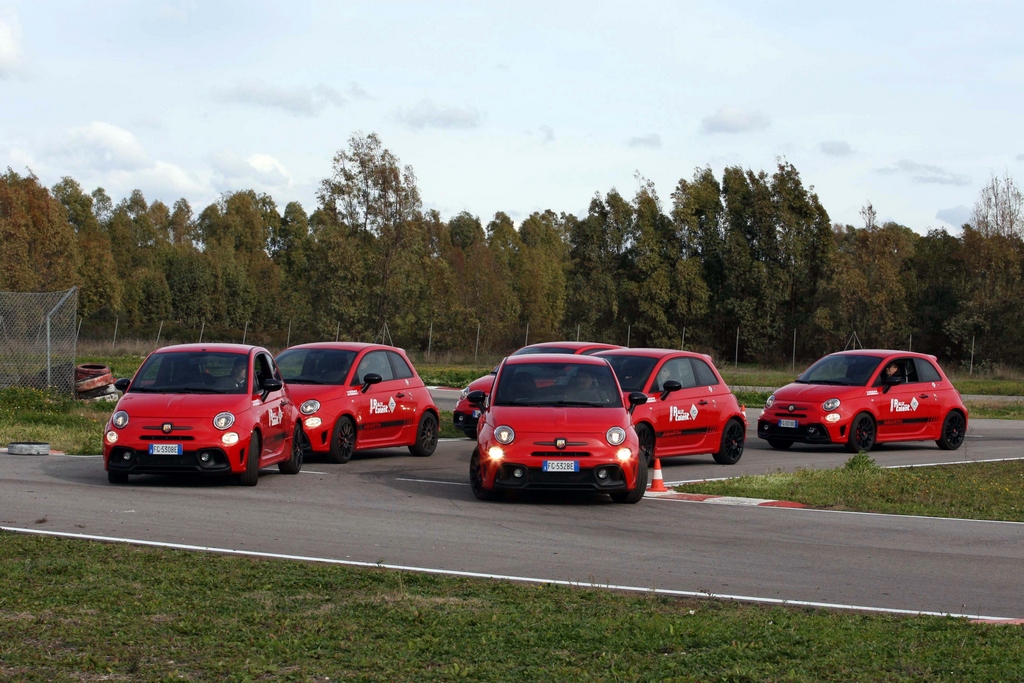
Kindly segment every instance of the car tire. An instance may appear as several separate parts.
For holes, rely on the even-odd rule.
[[[330,463],[343,464],[348,462],[354,454],[356,438],[356,430],[354,422],[348,416],[342,416],[337,420],[331,434],[330,448],[327,459]]]
[[[645,423],[641,423],[635,426],[635,430],[638,438],[639,450],[646,467],[648,468],[653,467],[655,443],[655,435],[651,427]]]
[[[278,469],[282,474],[293,475],[298,474],[301,470],[304,459],[303,434],[301,424],[297,421],[294,429],[291,448],[291,454],[288,460],[283,461],[278,464]]]
[[[732,465],[739,461],[743,453],[745,440],[745,430],[743,425],[738,419],[732,418],[727,422],[723,431],[719,450],[712,455],[717,464]]]
[[[794,442],[790,440],[770,439],[766,439],[770,447],[777,450],[788,450],[792,446]]]
[[[482,469],[480,462],[480,457],[479,450],[475,449],[471,457],[469,470],[471,488],[476,498],[483,501],[493,501],[498,499],[499,495],[496,491],[484,488]]]
[[[875,444],[877,432],[877,426],[875,420],[871,414],[866,412],[862,412],[857,414],[851,422],[847,441],[845,447],[847,451],[853,453],[864,452],[866,453],[871,451]]]
[[[643,457],[639,457],[637,465],[636,485],[633,490],[612,492],[610,496],[613,502],[621,504],[634,504],[642,500],[646,492],[647,487],[648,469],[647,462]]]
[[[940,438],[936,442],[940,449],[947,450],[956,450],[963,444],[966,434],[966,420],[963,415],[959,410],[951,410],[946,416],[943,422]]]
[[[437,417],[433,413],[428,411],[421,416],[417,429],[415,443],[408,448],[412,455],[419,457],[429,457],[435,450],[438,442],[439,430]]]
[[[107,474],[108,482],[111,484],[128,484],[129,474],[122,472],[108,471]]]
[[[239,477],[239,484],[243,486],[257,486],[259,475],[259,462],[262,451],[261,445],[261,441],[259,433],[254,431],[251,437],[246,459],[246,469]]]

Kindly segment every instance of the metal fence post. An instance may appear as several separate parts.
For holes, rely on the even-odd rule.
[[[685,346],[686,326],[684,326],[683,329],[681,339],[680,350],[684,350]]]
[[[203,334],[205,329],[205,321],[203,321],[202,324],[200,333],[198,343],[201,343],[202,341]]]
[[[336,336],[336,340],[334,341],[338,342],[340,338],[340,321],[341,320],[337,321]]]
[[[528,321],[526,329],[526,333],[524,342],[524,346],[528,346],[529,330],[529,323]]]
[[[795,356],[796,346],[797,334],[797,330],[795,327],[793,336],[792,359],[792,371],[796,372],[795,371]]]
[[[626,347],[630,349],[631,333],[631,325],[627,325],[627,342]]]
[[[286,348],[290,346],[290,337],[291,325],[291,321],[289,321],[287,337],[286,346]]]
[[[969,375],[973,375],[973,365],[975,349],[975,335],[972,335],[971,357],[970,362],[970,366]]]
[[[478,362],[477,361],[479,347],[480,333],[481,324],[478,321],[478,328],[476,338],[476,344],[474,356],[474,363]]]
[[[576,340],[578,343],[580,336],[580,325],[578,322],[577,331]]]
[[[57,303],[46,315],[46,354],[47,376],[47,388],[52,387],[52,352],[51,329],[51,323],[52,317],[64,303],[70,297],[77,292],[77,287],[72,287]]]
[[[115,327],[112,344],[112,348],[116,345],[116,341],[119,322],[119,316],[118,316],[115,321]]]
[[[160,339],[162,331],[162,327],[165,321],[161,321],[158,330],[158,332],[155,343],[158,347]]]
[[[432,329],[433,325],[431,321],[428,336],[428,343],[427,356],[428,362],[431,356],[432,338]]]
[[[738,351],[739,339],[740,329],[741,328],[737,327],[736,340],[735,349],[734,368],[738,366]]]
[[[243,334],[242,344],[244,345],[246,340],[247,332],[248,320],[247,322],[246,320],[244,329]]]

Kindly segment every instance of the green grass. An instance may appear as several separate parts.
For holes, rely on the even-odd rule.
[[[440,426],[439,435],[442,438],[466,438],[464,432],[456,428],[453,423],[453,412],[449,411],[439,410],[439,416]]]
[[[50,443],[51,449],[76,454],[98,454],[102,452],[101,438],[104,423],[113,410],[114,403],[102,402],[79,402],[66,397],[59,397],[39,390],[22,388],[0,389],[0,444],[5,445],[13,441],[33,441]]]
[[[966,395],[990,395],[1013,396],[1024,396],[1024,380],[991,378],[975,379],[953,376],[951,380],[957,390]]]
[[[824,470],[800,470],[790,473],[782,472],[676,487],[683,492],[774,499],[800,502],[817,508],[928,516],[995,520],[1024,521],[1024,461],[955,464],[942,466],[892,469],[879,468],[867,455],[860,454],[850,459],[844,467]]]
[[[474,380],[490,373],[493,367],[479,366],[445,366],[425,364],[417,364],[416,369],[424,383],[429,386],[443,386],[461,389]]]
[[[410,573],[236,557],[2,533],[0,545],[0,679],[34,681],[69,680],[150,680],[571,681],[1004,681],[1024,678],[1024,640],[1018,627],[981,625],[951,618],[878,615],[669,598],[564,587],[442,577]]]
[[[766,392],[733,391],[739,402],[747,408],[762,408],[770,394]]]
[[[969,412],[971,418],[982,418],[1016,420],[1024,420],[1024,403],[1020,402],[972,401],[965,403],[968,408]]]

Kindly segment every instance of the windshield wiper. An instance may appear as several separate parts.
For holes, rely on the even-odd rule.
[[[299,377],[301,378],[284,378],[285,383],[302,384],[306,384],[327,385],[333,383],[320,380],[309,378]]]
[[[217,389],[205,387],[168,387],[152,390],[161,393],[188,393],[221,394],[226,392]]]

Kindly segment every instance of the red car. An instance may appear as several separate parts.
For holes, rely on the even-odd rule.
[[[131,380],[121,378],[114,384],[123,394],[104,430],[103,449],[104,465],[111,483],[127,483],[129,475],[148,473],[169,474],[238,475],[242,485],[256,486],[260,468],[276,464],[282,473],[297,474],[302,467],[301,430],[298,413],[269,352],[264,348],[232,344],[191,344],[164,347],[150,354]]]
[[[481,412],[479,408],[471,404],[467,399],[468,394],[473,391],[483,391],[485,395],[489,395],[497,371],[496,367],[490,374],[479,378],[470,383],[463,391],[453,413],[453,422],[455,427],[465,433],[468,438],[475,439],[477,435],[477,425]],[[619,348],[618,346],[608,344],[588,342],[573,342],[565,341],[540,343],[523,347],[512,353],[512,356],[546,353],[563,354],[576,354],[589,355],[605,350]]]
[[[814,444],[844,444],[850,452],[870,451],[875,444],[898,441],[934,440],[941,449],[955,450],[963,443],[967,428],[968,412],[959,395],[932,356],[912,352],[884,350],[856,350],[832,354],[819,360],[797,378],[796,382],[783,387],[770,396],[758,421],[758,436],[777,449],[787,449],[795,442]]]
[[[327,342],[293,346],[278,355],[277,361],[284,379],[299,406],[304,427],[305,447],[335,463],[347,463],[355,451],[406,446],[414,456],[430,456],[436,448],[439,429],[439,413],[434,401],[403,350],[392,346],[361,343],[335,343]]]
[[[477,499],[493,500],[503,492],[530,490],[575,490],[607,492],[616,503],[637,503],[646,491],[647,464],[639,454],[639,446],[620,387],[609,364],[604,359],[550,354],[509,356],[498,369],[494,384],[496,391],[488,398],[480,389],[470,393],[468,399],[483,410],[476,447],[470,461],[470,484]],[[645,394],[631,394],[630,405],[646,403]]]
[[[722,379],[709,356],[690,352],[660,349],[618,349],[597,354],[611,364],[624,391],[642,391],[649,396],[647,403],[633,411],[633,424],[648,465],[652,463],[655,456],[661,458],[711,453],[717,463],[734,465],[741,457],[745,446],[746,417],[735,396]]]

